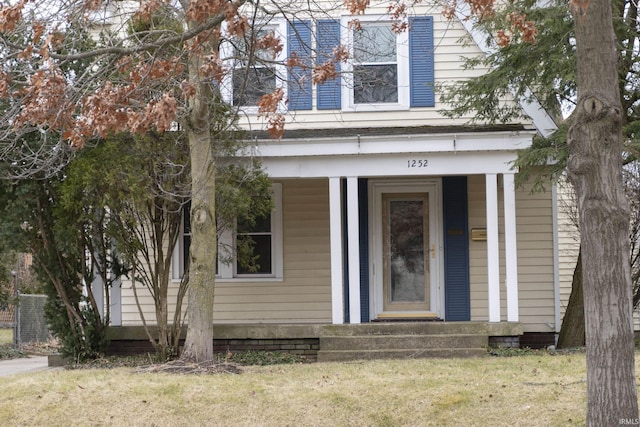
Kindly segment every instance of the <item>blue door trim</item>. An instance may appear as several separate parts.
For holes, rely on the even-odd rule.
[[[366,323],[370,321],[369,298],[370,293],[369,276],[369,235],[368,182],[368,178],[359,178],[358,183],[359,192],[358,196],[359,200],[359,245],[360,267],[360,284],[361,322]]]
[[[469,250],[467,184],[467,176],[453,176],[451,177],[443,177],[442,181],[443,201],[444,268],[445,290],[445,321],[470,321]]]

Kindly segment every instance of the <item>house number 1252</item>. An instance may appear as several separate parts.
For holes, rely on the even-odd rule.
[[[428,160],[424,159],[409,159],[411,160],[407,160],[408,164],[408,168],[424,168],[428,166]]]

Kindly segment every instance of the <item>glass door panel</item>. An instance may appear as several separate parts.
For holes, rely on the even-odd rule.
[[[383,287],[385,311],[430,311],[430,296],[429,217],[429,202],[428,193],[412,194],[385,194],[383,196],[383,257],[384,279]]]

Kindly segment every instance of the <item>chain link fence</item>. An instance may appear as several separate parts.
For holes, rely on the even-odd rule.
[[[16,314],[16,330],[15,334],[18,345],[49,341],[51,337],[44,313],[44,309],[47,299],[46,295],[36,295],[20,294]]]
[[[10,303],[6,303],[4,304],[0,304],[0,344],[8,344],[15,343],[15,339],[16,335],[14,331],[16,327],[15,316],[16,311],[14,305]]]
[[[9,304],[4,307],[0,307],[0,329],[5,331],[13,329],[13,344],[19,346],[27,344],[50,341],[51,335],[44,314],[44,307],[48,297],[41,295],[21,294],[17,296],[15,304]],[[3,345],[9,342],[2,342]],[[8,341],[5,336],[4,341]]]

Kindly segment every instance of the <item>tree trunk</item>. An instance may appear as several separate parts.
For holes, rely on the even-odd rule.
[[[621,170],[622,134],[622,114],[618,83],[616,42],[612,24],[611,2],[607,0],[573,0],[571,4],[576,31],[578,103],[572,117],[568,138],[569,155],[568,166],[569,178],[576,191],[580,218],[587,357],[587,426],[617,425],[623,420],[638,420],[638,408],[635,384],[631,278],[629,260],[629,207],[624,192]]]
[[[566,310],[563,319],[558,340],[558,348],[582,347],[585,343],[585,326],[584,305],[583,292],[582,269],[582,256],[580,250],[573,275],[571,292]]]
[[[217,239],[215,219],[215,162],[210,127],[211,104],[214,100],[210,81],[202,79],[199,74],[200,67],[206,62],[203,56],[192,52],[189,62],[189,81],[196,86],[196,94],[189,100],[190,112],[188,127],[188,135],[190,150],[192,185],[191,192],[191,233],[187,319],[188,324],[185,344],[181,356],[182,360],[200,362],[213,360],[213,312]],[[207,44],[216,47],[217,41],[209,40]],[[196,24],[191,21],[190,26]]]
[[[213,312],[217,239],[215,224],[215,175],[214,170],[215,164],[211,149],[209,130],[205,130],[190,130],[189,135],[191,153],[192,187],[191,216],[191,242],[190,249],[188,303],[187,314],[188,323],[186,339],[181,359],[199,362],[213,360]]]

